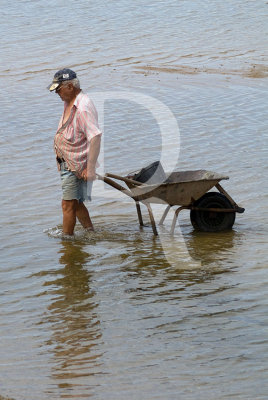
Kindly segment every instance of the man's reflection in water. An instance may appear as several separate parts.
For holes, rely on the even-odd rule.
[[[98,359],[101,355],[99,351],[98,346],[101,337],[100,324],[96,311],[97,305],[94,299],[94,292],[90,287],[91,275],[85,267],[90,255],[84,251],[81,244],[70,242],[62,242],[62,247],[60,251],[59,263],[63,265],[63,268],[56,271],[57,278],[50,280],[45,284],[55,288],[53,292],[54,296],[54,300],[48,308],[49,312],[45,322],[50,324],[50,328],[53,332],[52,336],[48,344],[52,346],[55,359],[55,365],[52,369],[52,377],[57,380],[57,385],[61,388],[68,387],[69,389],[74,387],[85,388],[87,381],[87,391],[88,389],[88,377],[100,371]]]

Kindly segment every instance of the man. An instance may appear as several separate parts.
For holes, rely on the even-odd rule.
[[[96,177],[95,169],[97,164],[97,159],[100,151],[101,133],[98,124],[98,119],[97,112],[92,102],[86,94],[81,90],[79,81],[75,72],[65,68],[56,73],[52,82],[48,87],[51,92],[55,91],[64,102],[64,108],[54,140],[54,145],[58,167],[61,175],[62,189],[63,235],[73,235],[77,217],[84,228],[88,230],[94,230],[88,211],[84,203],[85,200],[91,200],[91,194],[92,184]]]

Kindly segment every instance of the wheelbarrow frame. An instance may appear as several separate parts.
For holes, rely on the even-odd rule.
[[[107,173],[103,176],[97,174],[97,178],[103,181],[107,184],[120,191],[135,201],[138,218],[140,226],[144,226],[140,203],[144,204],[147,208],[153,232],[157,237],[158,233],[155,221],[150,203],[164,204],[168,204],[160,220],[159,225],[163,225],[165,219],[170,209],[177,204],[170,204],[162,198],[161,200],[156,196],[150,196],[151,191],[151,186],[134,180],[129,177],[122,176],[110,173]],[[229,200],[233,208],[204,208],[196,207],[194,204],[202,195],[198,199],[191,198],[189,204],[180,206],[175,210],[170,232],[172,235],[174,232],[178,216],[181,211],[185,209],[199,211],[227,213],[242,213],[246,210],[238,205],[233,199],[223,188],[219,183],[220,180],[225,179],[230,179],[227,177],[219,176],[219,177],[212,179],[213,183],[210,187],[210,189],[204,191],[203,195],[208,192],[212,188],[214,187]],[[114,180],[124,181],[128,188],[124,187]],[[140,194],[138,188],[141,187],[145,190],[145,194]],[[161,186],[161,182],[159,185],[154,185],[156,188]],[[177,184],[186,182],[171,182]],[[203,180],[197,180],[194,182],[199,182]],[[168,181],[163,183],[167,185]],[[157,196],[157,189],[156,194]]]

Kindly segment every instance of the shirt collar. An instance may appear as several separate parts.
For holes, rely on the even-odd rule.
[[[80,92],[76,97],[75,101],[73,105],[74,106],[77,108],[78,108],[81,98],[83,95],[82,89]]]

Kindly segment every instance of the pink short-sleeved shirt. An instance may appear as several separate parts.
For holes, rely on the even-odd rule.
[[[64,113],[62,114],[54,140],[54,146],[57,156],[65,160],[70,170],[73,171],[80,177],[82,171],[86,168],[91,138],[102,134],[98,124],[98,115],[95,106],[88,96],[81,91],[77,96],[71,111],[70,116],[64,128],[62,124]]]

